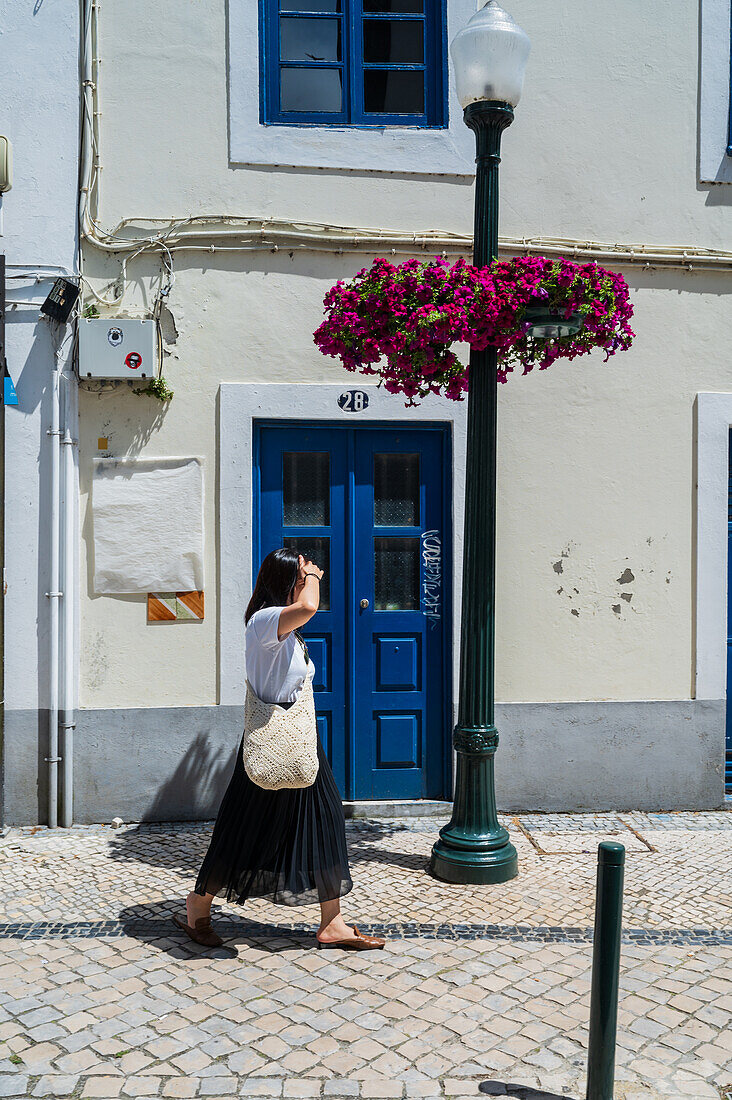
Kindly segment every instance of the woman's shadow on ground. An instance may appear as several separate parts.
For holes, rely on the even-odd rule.
[[[195,943],[173,922],[173,913],[185,915],[185,902],[166,903],[164,913],[158,905],[153,912],[151,905],[141,904],[128,906],[120,911],[119,920],[124,934],[171,956],[182,960],[200,957],[215,959],[237,958],[241,947],[253,947],[272,954],[315,947],[315,932],[317,920],[311,925],[289,929],[250,919],[232,919],[223,914],[215,923],[216,930],[225,941],[222,947],[212,948]]]
[[[113,860],[137,863],[173,871],[186,876],[195,876],[199,868],[209,842],[213,826],[212,820],[193,820],[168,823],[158,823],[153,805],[139,825],[126,827],[110,837],[109,855]],[[425,855],[395,850],[385,846],[380,842],[401,833],[408,836],[411,830],[401,822],[357,819],[347,821],[347,839],[350,862],[355,866],[365,863],[375,863],[399,867],[415,871],[427,871],[428,859]],[[187,760],[178,767],[175,782],[181,791],[194,787],[192,776],[201,774],[202,761]],[[211,782],[220,785],[221,776],[211,777]]]
[[[481,1094],[496,1097],[509,1097],[515,1100],[571,1100],[570,1096],[566,1093],[562,1095],[537,1089],[531,1086],[495,1081],[485,1081],[480,1083],[478,1087]]]

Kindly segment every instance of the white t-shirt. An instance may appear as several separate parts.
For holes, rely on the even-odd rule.
[[[303,686],[306,676],[313,677],[315,672],[312,658],[306,663],[303,647],[292,631],[280,640],[277,636],[279,619],[282,608],[273,606],[262,609],[254,613],[246,627],[245,636],[245,654],[247,678],[257,696],[265,702],[276,703],[294,702]]]

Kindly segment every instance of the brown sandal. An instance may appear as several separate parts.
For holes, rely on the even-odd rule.
[[[323,949],[338,948],[346,950],[358,950],[383,949],[386,941],[383,939],[366,935],[359,932],[358,928],[354,924],[353,929],[355,935],[355,939],[347,939],[329,942],[324,942],[317,940],[318,949]]]
[[[182,917],[177,914],[173,916],[174,923],[184,931],[195,942],[201,945],[209,947],[217,947],[222,946],[224,942],[221,937],[214,932],[212,927],[210,917],[204,917],[198,918],[195,922],[195,927],[190,926]]]

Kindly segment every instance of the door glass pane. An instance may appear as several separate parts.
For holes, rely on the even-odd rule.
[[[342,11],[341,0],[280,0],[280,11],[319,12],[333,12],[338,13]]]
[[[405,454],[375,453],[374,458],[374,526],[418,526],[420,522],[420,483],[419,454]]]
[[[340,113],[342,109],[342,81],[340,69],[327,69],[288,67],[281,69],[280,93],[281,97],[281,111],[286,112],[323,113]]]
[[[364,108],[366,113],[423,115],[425,111],[424,100],[424,72],[417,70],[365,70],[364,75]]]
[[[341,19],[294,17],[282,17],[280,21],[280,59],[288,61],[311,61],[316,62],[341,60]]]
[[[328,452],[283,452],[283,525],[288,526],[328,526],[330,522],[329,506],[330,502],[330,457]]]
[[[299,536],[295,537],[284,537],[284,547],[292,548],[319,567],[324,570],[324,575],[320,583],[320,599],[319,608],[323,610],[330,610],[330,539],[323,537],[308,538],[307,536]]]
[[[424,9],[424,0],[363,0],[363,12],[369,13],[423,14]]]
[[[420,572],[419,567],[419,538],[403,538],[375,537],[374,545],[375,610],[418,610],[420,606],[419,589]]]
[[[420,63],[424,60],[423,41],[423,32],[424,26],[422,20],[390,20],[365,18],[363,26],[364,62]]]

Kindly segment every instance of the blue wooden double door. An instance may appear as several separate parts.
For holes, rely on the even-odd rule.
[[[359,426],[288,424],[277,422],[257,425],[254,511],[258,521],[255,569],[267,553],[281,545],[293,547],[324,569],[319,612],[303,631],[316,667],[315,686],[319,733],[344,800],[448,798],[449,778],[450,558],[450,437],[442,427]]]

